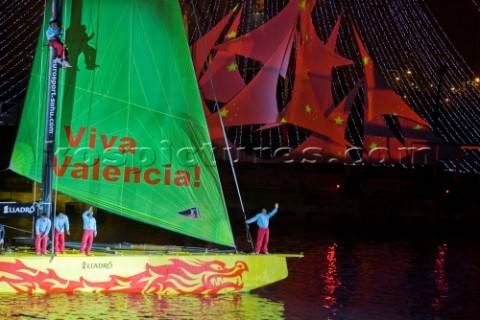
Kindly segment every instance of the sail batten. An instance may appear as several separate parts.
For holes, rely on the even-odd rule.
[[[104,0],[101,4],[90,2],[73,3],[67,0],[65,6],[72,9],[63,22],[73,68],[69,69],[59,87],[59,106],[62,110],[62,118],[56,126],[61,138],[57,141],[54,162],[54,188],[63,193],[84,202],[127,217],[207,241],[231,247],[235,246],[208,133],[194,71],[188,48],[178,1],[129,1]],[[35,150],[35,128],[42,127],[33,111],[38,109],[38,95],[42,93],[39,82],[46,77],[40,70],[42,45],[41,39],[38,46],[20,127],[11,161],[11,170],[39,182],[40,178],[35,172],[35,157],[41,159],[42,148]],[[188,216],[185,212],[195,207],[195,214]]]

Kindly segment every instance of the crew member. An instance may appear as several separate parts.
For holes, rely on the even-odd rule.
[[[49,46],[55,48],[58,57],[57,62],[61,64],[64,67],[72,67],[68,61],[68,53],[64,45],[61,41],[61,38],[63,34],[63,30],[60,27],[57,19],[51,18],[50,21],[48,29],[47,27],[46,35],[49,42]]]
[[[66,214],[62,212],[60,212],[55,219],[55,253],[60,253],[65,254],[65,232],[69,235],[70,235],[69,228],[69,221],[68,216],[64,215]]]
[[[82,214],[83,220],[83,227],[84,231],[83,233],[80,251],[81,255],[86,252],[86,255],[90,255],[90,253],[93,242],[94,237],[96,237],[97,233],[96,221],[93,216],[94,212],[92,207],[91,207]]]
[[[270,218],[274,216],[277,213],[279,205],[278,203],[275,203],[275,207],[272,211],[267,214],[267,212],[265,208],[262,209],[262,212],[259,213],[252,218],[246,221],[247,225],[256,221],[259,227],[258,231],[257,240],[255,248],[255,254],[259,254],[261,249],[264,254],[269,254],[268,250],[269,234],[269,222]]]
[[[47,249],[48,239],[49,241],[48,233],[50,232],[51,226],[51,220],[48,218],[46,213],[42,213],[40,217],[36,220],[35,229],[36,234],[35,245],[35,250],[37,255],[43,254],[47,254]]]

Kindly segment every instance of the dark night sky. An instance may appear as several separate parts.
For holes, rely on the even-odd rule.
[[[480,5],[480,0],[425,0],[425,2],[430,8],[432,12],[449,37],[454,46],[461,54],[465,59],[467,63],[475,72],[478,76],[480,72],[480,9],[475,6],[475,3]]]

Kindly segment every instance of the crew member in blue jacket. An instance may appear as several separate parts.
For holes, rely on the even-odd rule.
[[[93,215],[93,208],[91,207],[82,214],[83,220],[83,227],[84,231],[83,233],[80,251],[81,255],[86,252],[86,255],[90,255],[90,253],[93,242],[94,236],[95,238],[97,234],[96,221]]]
[[[47,254],[47,246],[49,238],[48,235],[50,231],[51,227],[51,220],[47,217],[46,213],[42,213],[40,219],[39,217],[36,221],[35,228],[36,235],[35,244],[35,250],[37,255],[43,254]]]
[[[247,225],[254,222],[257,222],[259,228],[258,231],[257,240],[255,248],[255,254],[260,253],[260,249],[264,254],[269,254],[268,250],[269,234],[269,222],[270,218],[274,216],[277,213],[279,205],[278,203],[275,203],[275,207],[272,211],[267,214],[266,208],[263,208],[261,213],[259,213],[252,218],[246,221]]]
[[[70,234],[69,229],[69,221],[68,216],[67,216],[62,212],[61,212],[56,216],[55,221],[55,253],[60,253],[65,254],[65,231],[68,235]]]

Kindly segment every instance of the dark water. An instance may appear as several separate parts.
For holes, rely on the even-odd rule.
[[[311,225],[307,228],[300,228],[294,223],[283,223],[279,218],[276,223],[272,219],[270,252],[304,252],[304,259],[289,261],[290,276],[285,280],[251,293],[213,296],[162,296],[113,294],[109,295],[93,294],[19,295],[0,295],[0,319],[336,319],[480,319],[480,276],[479,239],[472,233],[455,232],[446,236],[443,232],[413,233],[397,232],[394,236],[389,232],[345,232],[332,232],[331,226]],[[104,238],[116,236],[130,241],[134,238],[156,240],[166,237],[165,232],[149,227],[133,224],[129,221],[101,215],[98,219]],[[73,216],[73,229],[79,228]],[[116,219],[115,224],[108,224],[109,219]],[[190,244],[177,242],[180,246]],[[178,237],[175,241],[185,241]]]
[[[435,241],[431,239],[414,237],[406,239],[381,240],[363,239],[334,240],[312,241],[305,251],[305,258],[292,265],[292,271],[288,281],[280,283],[273,288],[263,289],[256,293],[262,296],[267,296],[271,299],[283,301],[286,319],[480,319],[480,281],[479,274],[480,270],[479,245],[471,239],[451,239],[447,241]]]

